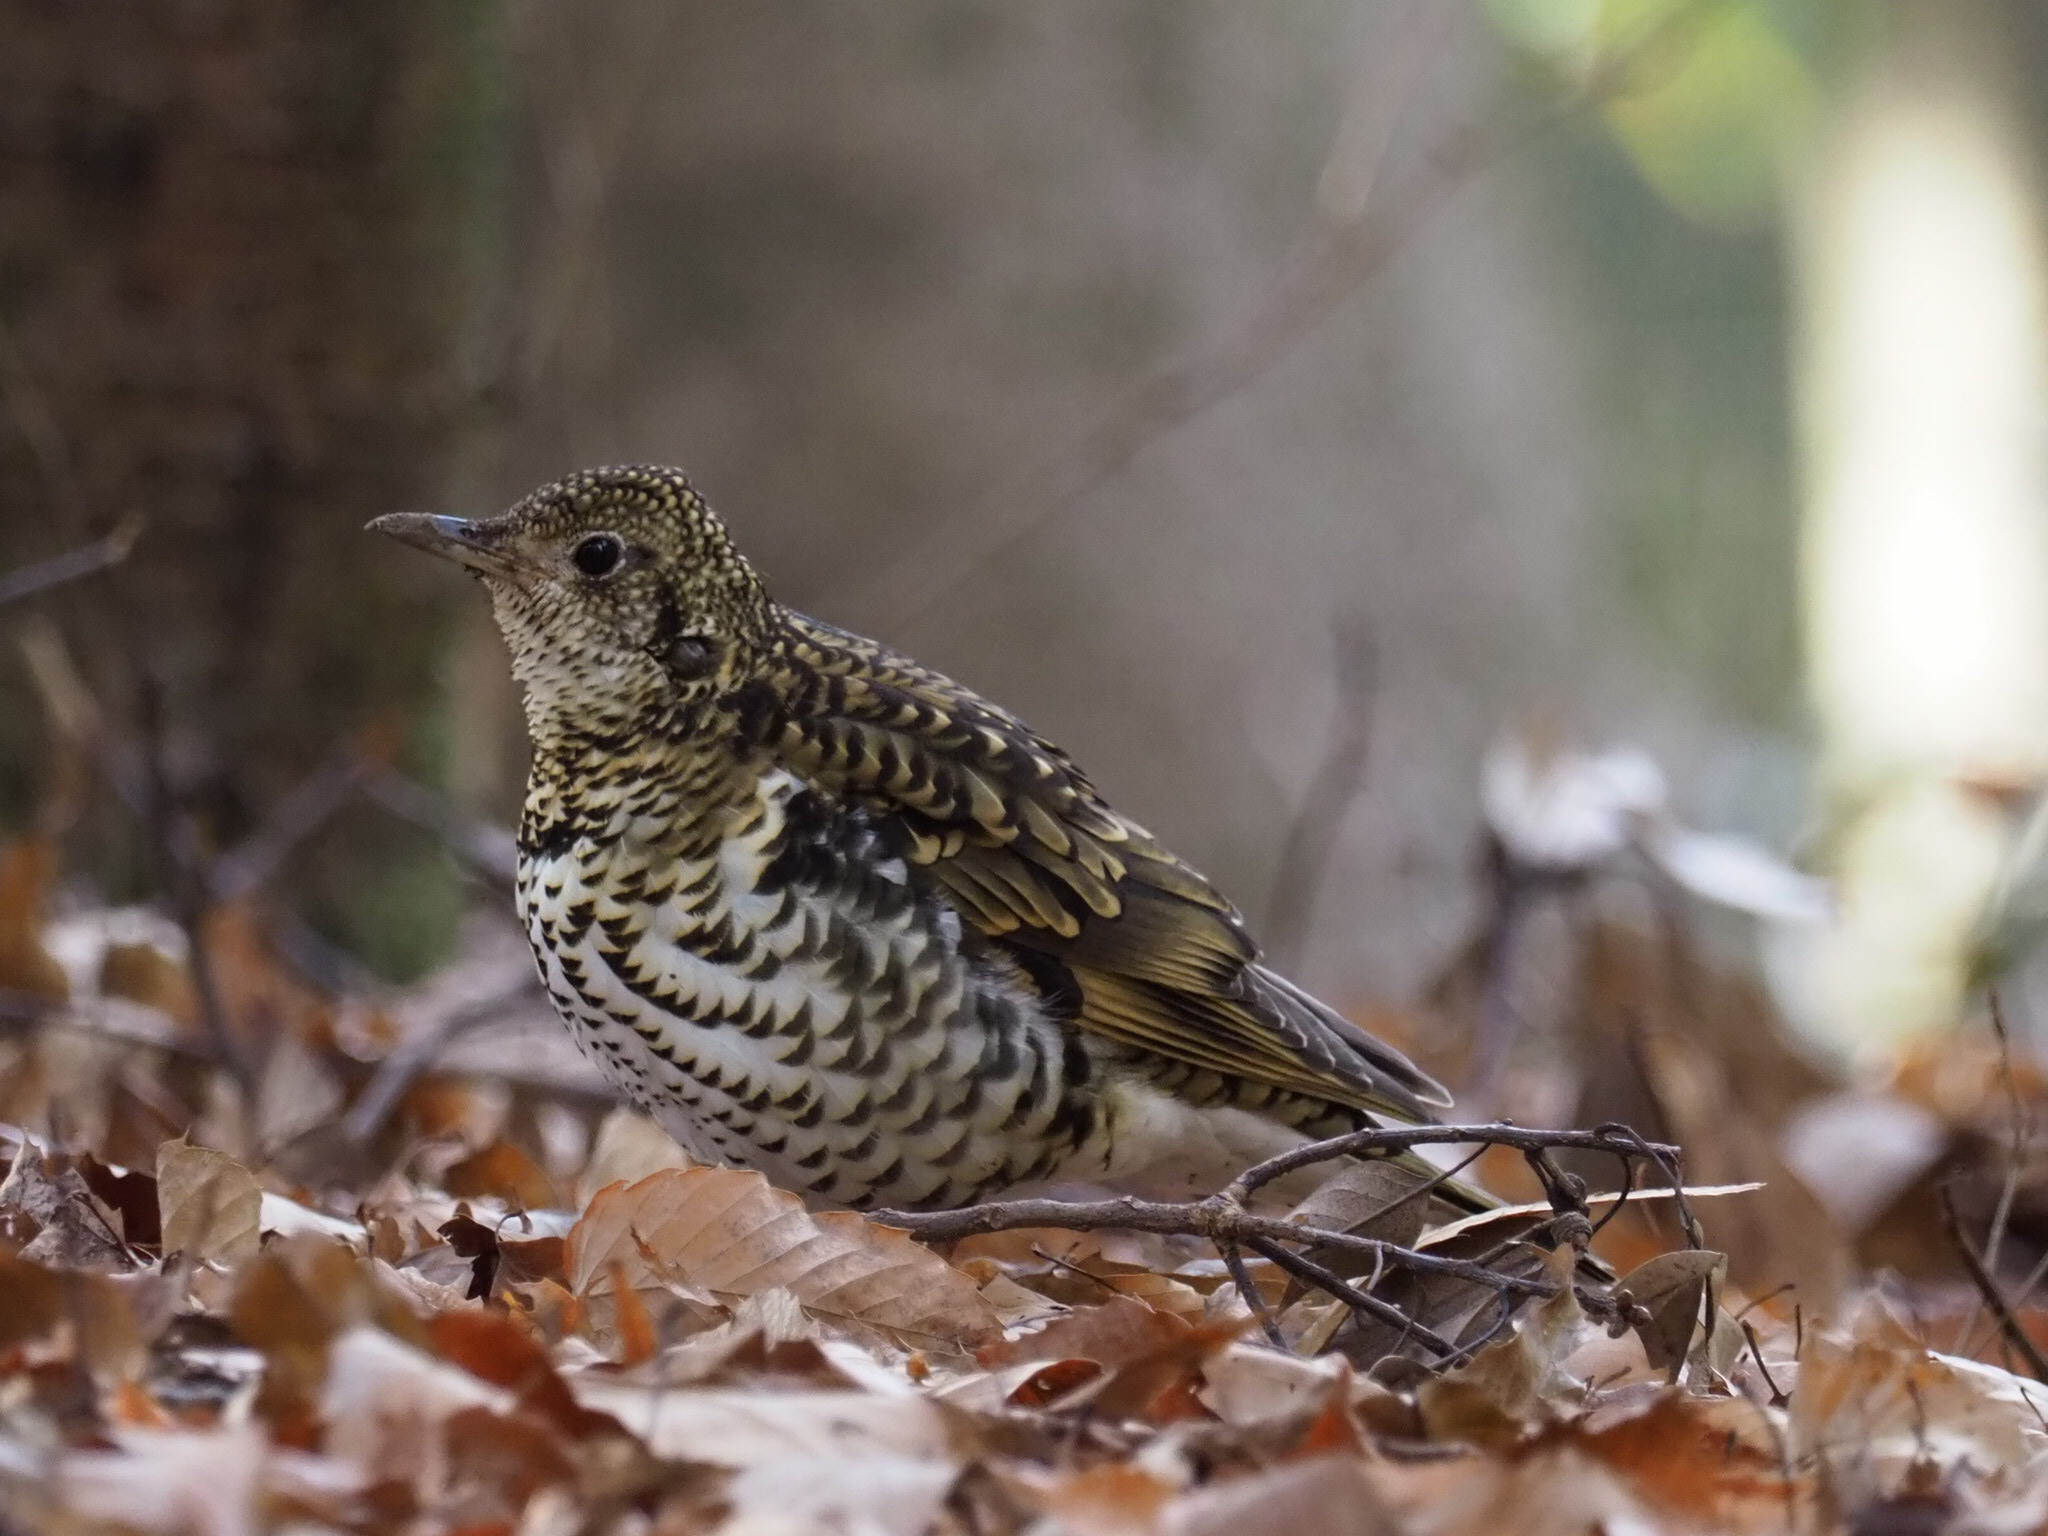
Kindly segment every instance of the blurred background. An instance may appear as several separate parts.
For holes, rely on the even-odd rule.
[[[1684,960],[1745,991],[1734,1034],[1786,1043],[1754,1071],[1790,1100],[1957,1029],[1997,978],[2016,1032],[2032,1027],[2026,970],[2048,903],[2027,830],[2048,760],[2048,360],[2041,220],[2048,12],[2012,0],[903,0],[856,6],[822,0],[382,0],[63,5],[7,0],[0,77],[0,542],[0,829],[17,842],[11,898],[47,921],[143,903],[191,934],[238,902],[319,986],[378,997],[482,951],[525,762],[514,691],[479,594],[360,527],[396,507],[489,512],[569,468],[629,460],[686,465],[785,602],[898,645],[1013,707],[1080,758],[1110,797],[1217,880],[1306,984],[1431,1055],[1454,1039],[1473,1103],[1569,1110],[1504,1088],[1500,1064],[1628,969],[1613,946],[1684,923]],[[1627,866],[1619,910],[1592,907],[1608,871]]]

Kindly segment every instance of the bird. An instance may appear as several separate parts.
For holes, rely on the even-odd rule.
[[[393,512],[369,526],[467,568],[486,587],[522,693],[533,758],[518,836],[517,905],[544,985],[583,1050],[696,1160],[753,1169],[818,1209],[929,1211],[1082,1186],[1165,1200],[1206,1195],[1261,1158],[1356,1128],[1432,1122],[1451,1096],[1408,1058],[1264,964],[1242,914],[1210,881],[1106,800],[1070,755],[1007,709],[894,649],[782,606],[682,471],[625,465],[582,471],[540,488],[495,518]]]

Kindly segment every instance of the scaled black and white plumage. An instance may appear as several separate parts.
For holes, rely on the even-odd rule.
[[[487,522],[407,514],[377,520],[386,532],[461,561],[486,581],[521,684],[535,753],[520,838],[519,903],[545,983],[586,1051],[697,1156],[756,1168],[820,1205],[938,1209],[1025,1188],[1085,1183],[1164,1197],[1207,1191],[1272,1151],[1379,1119],[1425,1121],[1448,1097],[1406,1059],[1263,965],[1238,913],[1204,878],[1106,803],[1067,756],[1008,712],[908,658],[779,606],[680,472],[621,467],[570,476]]]

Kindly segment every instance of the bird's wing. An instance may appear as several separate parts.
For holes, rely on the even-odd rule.
[[[968,923],[993,939],[1058,960],[1075,981],[1078,1025],[1163,1057],[1362,1109],[1416,1121],[1450,1100],[1442,1088],[1398,1053],[1257,962],[1257,951],[1234,907],[1201,876],[1108,806],[1062,751],[971,690],[869,641],[792,614],[785,644],[789,685],[755,723],[764,745],[813,784],[862,805],[906,860],[926,870]]]

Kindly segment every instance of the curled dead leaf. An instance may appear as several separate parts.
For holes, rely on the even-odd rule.
[[[1726,1255],[1709,1250],[1681,1250],[1658,1255],[1633,1270],[1616,1285],[1617,1293],[1625,1293],[1644,1315],[1633,1323],[1652,1368],[1666,1371],[1675,1383],[1692,1349],[1703,1315],[1709,1316],[1726,1270]]]

